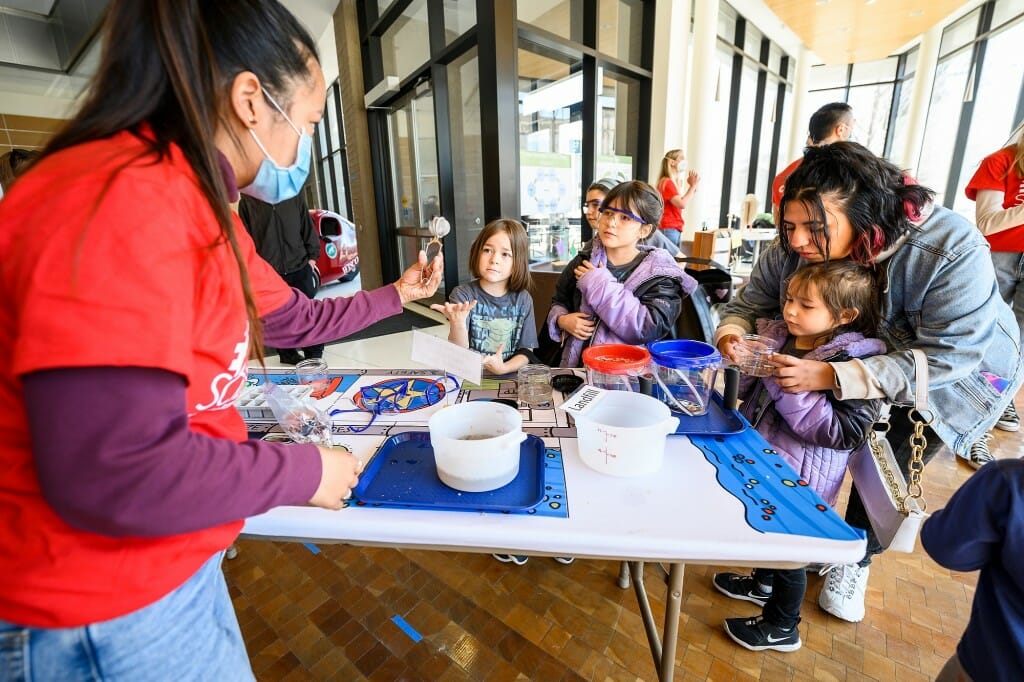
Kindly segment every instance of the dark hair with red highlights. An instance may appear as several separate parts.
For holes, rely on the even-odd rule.
[[[802,162],[786,181],[779,208],[779,215],[784,217],[788,203],[796,201],[804,205],[813,219],[827,225],[823,198],[835,204],[848,220],[855,233],[850,259],[865,265],[871,265],[879,253],[890,248],[921,219],[935,192],[919,185],[903,171],[888,161],[877,156],[859,143],[844,141],[807,149]],[[830,236],[826,229],[815,242],[820,254],[827,261],[830,248]],[[785,221],[780,219],[780,243],[788,253],[792,250],[785,233]]]

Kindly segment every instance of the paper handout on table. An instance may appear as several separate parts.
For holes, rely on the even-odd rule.
[[[411,360],[431,368],[443,370],[464,380],[476,384],[480,384],[481,376],[482,360],[480,354],[472,350],[458,346],[444,339],[414,329],[412,333],[412,341]]]

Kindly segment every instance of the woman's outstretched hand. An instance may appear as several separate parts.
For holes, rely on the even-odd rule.
[[[419,250],[418,263],[411,266],[404,272],[399,280],[394,283],[403,304],[412,301],[432,296],[437,290],[443,277],[443,256],[439,253],[428,266],[425,251]]]
[[[779,386],[788,393],[829,390],[837,388],[835,384],[835,374],[831,365],[825,362],[804,359],[778,353],[772,355],[771,361],[776,367],[774,375]]]

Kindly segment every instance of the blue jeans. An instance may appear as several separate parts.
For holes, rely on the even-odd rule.
[[[667,238],[678,248],[681,242],[681,231],[676,229],[665,229],[659,228],[662,234]]]
[[[1024,253],[1010,252],[991,252],[991,257],[993,264],[1000,294],[1003,299],[1013,310],[1017,322],[1022,331],[1022,338],[1024,338]]]
[[[0,681],[19,682],[59,680],[69,682],[130,680],[136,682],[203,680],[238,681],[254,679],[221,568],[222,552],[213,556],[185,583],[153,604],[121,617],[81,627],[51,629],[20,626],[0,621]]]

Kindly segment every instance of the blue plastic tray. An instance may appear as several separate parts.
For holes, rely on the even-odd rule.
[[[675,431],[675,435],[724,435],[740,433],[747,427],[746,422],[737,410],[728,410],[724,408],[721,396],[715,391],[710,402],[708,411],[704,415],[693,416],[673,411],[673,416],[679,417],[679,425]]]
[[[492,491],[471,493],[454,490],[443,483],[438,477],[428,432],[404,432],[388,438],[370,461],[353,493],[353,501],[359,505],[399,505],[408,507],[466,511],[519,511],[536,506],[543,500],[545,493],[544,486],[545,446],[540,438],[529,434],[521,445],[519,474],[509,484]]]

